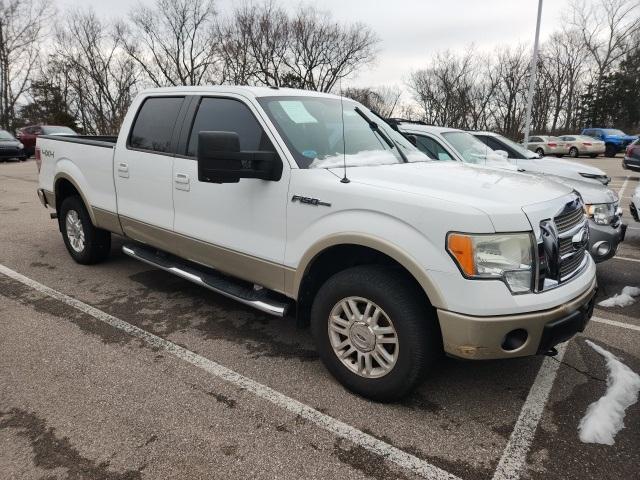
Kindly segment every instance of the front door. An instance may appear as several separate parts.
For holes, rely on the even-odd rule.
[[[189,132],[183,132],[184,150],[174,157],[173,178],[173,197],[175,214],[174,231],[179,236],[182,247],[181,256],[193,261],[214,267],[221,271],[242,278],[248,278],[269,288],[282,291],[284,287],[284,271],[282,265],[284,258],[286,226],[286,213],[290,168],[283,152],[279,151],[284,164],[282,178],[278,181],[268,181],[256,179],[242,179],[237,183],[220,184],[199,182],[196,157],[198,136],[199,131],[222,131],[239,133],[241,151],[274,150],[274,140],[258,119],[258,112],[240,97],[230,95],[223,97],[204,97],[197,99],[192,122],[186,121],[184,125],[190,125]]]

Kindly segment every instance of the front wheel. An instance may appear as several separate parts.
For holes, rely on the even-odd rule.
[[[569,156],[573,158],[575,158],[579,157],[579,152],[577,148],[575,147],[571,147],[571,148],[569,151]]]
[[[95,227],[92,223],[89,214],[80,197],[72,196],[64,199],[60,207],[59,216],[60,227],[65,245],[69,253],[76,262],[82,264],[93,264],[101,262],[109,255],[111,244],[111,237],[110,232]]]
[[[416,387],[442,350],[441,334],[432,308],[427,302],[422,291],[406,278],[404,274],[389,267],[371,265],[354,267],[335,274],[320,289],[313,303],[311,314],[311,328],[320,357],[329,371],[349,390],[376,401],[394,401],[404,396]]]

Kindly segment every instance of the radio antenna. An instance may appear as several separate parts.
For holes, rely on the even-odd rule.
[[[345,126],[344,125],[344,110],[343,97],[342,82],[342,78],[340,77],[339,81],[341,110],[342,126],[343,151],[343,178],[341,179],[341,183],[350,183],[350,181],[347,177],[346,152]]]

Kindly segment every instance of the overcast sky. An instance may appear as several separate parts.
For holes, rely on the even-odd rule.
[[[474,44],[478,50],[489,51],[498,45],[533,41],[538,0],[319,0],[302,2],[328,11],[337,19],[344,22],[362,21],[374,29],[381,38],[381,52],[375,65],[361,72],[348,84],[373,86],[382,85],[402,85],[410,72],[424,66],[426,59],[436,51],[446,49],[460,51]],[[70,6],[91,6],[102,16],[124,15],[137,2],[130,0],[57,0],[60,9]],[[545,38],[561,25],[563,12],[566,8],[568,0],[545,0],[542,19],[541,38]],[[222,13],[229,11],[238,0],[217,0],[218,10]],[[300,4],[300,0],[277,0],[287,8],[294,9]],[[145,4],[154,0],[145,0]]]

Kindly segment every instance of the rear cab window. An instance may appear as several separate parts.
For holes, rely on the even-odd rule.
[[[148,97],[143,103],[138,111],[131,130],[128,142],[128,148],[160,153],[171,153],[172,137],[174,128],[181,108],[184,101],[184,97]]]

